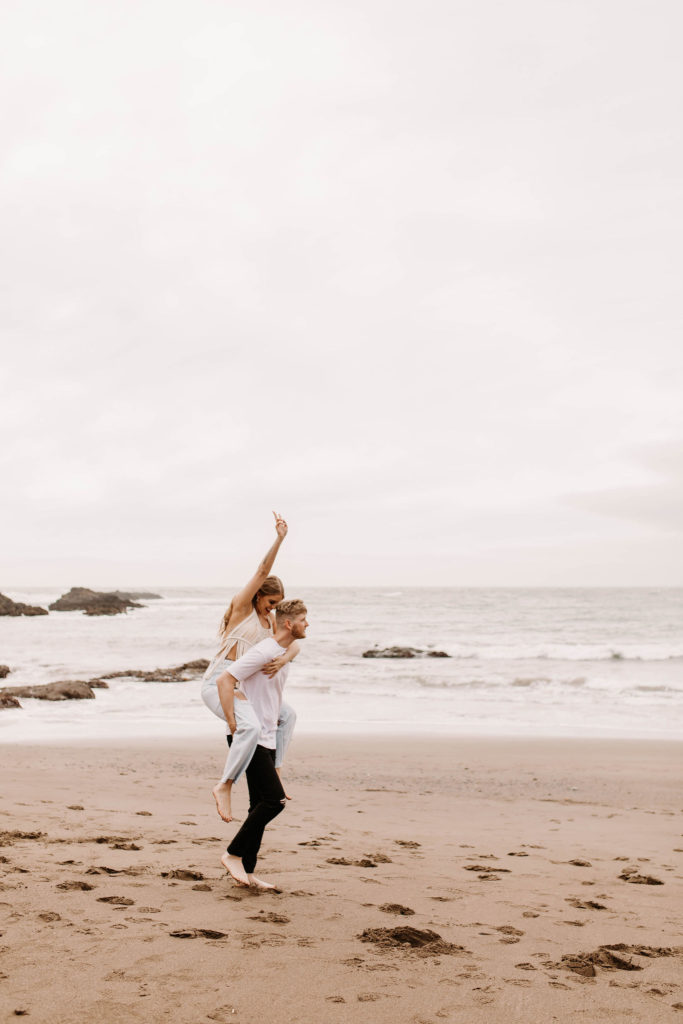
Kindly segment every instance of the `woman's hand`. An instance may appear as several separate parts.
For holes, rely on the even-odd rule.
[[[278,537],[282,541],[286,537],[288,530],[285,520],[277,512],[273,511],[273,513],[275,520],[275,526]]]
[[[286,655],[280,655],[268,663],[263,667],[262,671],[268,678],[272,678],[290,660]]]

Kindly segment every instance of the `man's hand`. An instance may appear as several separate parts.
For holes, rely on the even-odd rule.
[[[282,782],[282,778],[281,769],[282,768],[278,767],[276,769],[277,774],[280,779],[281,783]],[[292,798],[290,795],[285,792],[285,799],[287,800],[291,800]]]
[[[235,734],[237,727],[235,716],[231,716],[227,718],[227,723],[231,733],[231,736]]]

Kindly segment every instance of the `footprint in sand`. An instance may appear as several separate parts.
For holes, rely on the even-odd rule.
[[[200,881],[204,880],[204,875],[200,872],[187,869],[173,869],[168,872],[161,872],[161,877],[172,879]]]
[[[234,1019],[234,1016],[237,1012],[237,1008],[231,1005],[223,1005],[207,1015],[208,1019],[222,1024],[227,1021]]]
[[[211,929],[199,928],[188,928],[186,929],[178,929],[169,933],[171,937],[182,938],[192,938],[203,937],[209,939],[219,939],[228,937],[227,933]]]
[[[45,922],[55,922],[61,920],[61,915],[55,912],[43,912],[37,915],[39,919]]]
[[[259,911],[257,915],[249,916],[249,920],[261,921],[269,923],[284,924],[290,923],[290,919],[284,915],[279,914],[272,912]]]
[[[413,916],[416,912],[409,907],[393,903],[386,903],[379,906],[378,909],[383,912],[386,913],[404,916]]]
[[[618,970],[631,972],[643,970],[643,966],[630,959],[626,959],[622,954],[635,955],[648,958],[669,957],[678,955],[678,949],[666,947],[654,947],[621,943],[600,946],[594,951],[575,954],[567,954],[562,957],[560,963],[554,966],[565,968],[584,977],[595,977],[597,973],[595,967],[599,967],[608,970]]]
[[[64,891],[73,891],[77,890],[86,891],[90,891],[94,889],[94,887],[88,883],[80,881],[67,881],[57,884],[57,888]]]
[[[468,952],[464,947],[445,941],[439,934],[430,930],[421,930],[408,926],[402,926],[393,928],[372,928],[364,930],[358,937],[363,942],[372,942],[382,949],[404,948],[419,951],[421,955],[438,955]]]
[[[472,865],[463,865],[463,869],[468,871],[479,872],[478,879],[488,881],[499,881],[501,873],[510,873],[510,869],[507,869],[479,864]]]
[[[395,844],[404,848],[409,849],[416,849],[421,847],[421,844],[419,842],[410,840],[394,840]]]
[[[588,909],[599,910],[603,910],[607,909],[606,906],[595,901],[591,900],[581,900],[577,898],[566,898],[565,902],[578,909],[586,910]]]
[[[499,941],[506,944],[513,944],[520,941],[520,937],[524,935],[524,932],[510,925],[501,926],[495,927],[494,930],[500,932],[504,937]]]
[[[510,873],[510,869],[498,868],[491,868],[490,866],[479,864],[473,864],[471,865],[463,865],[464,870],[479,872],[485,871],[483,872],[493,871],[499,873]]]
[[[11,830],[7,831],[0,831],[0,846],[12,845],[14,841],[23,839],[32,840],[43,838],[46,834],[38,831],[30,832],[18,830]]]
[[[618,877],[622,880],[634,884],[658,885],[662,885],[665,883],[651,875],[641,875],[636,868],[627,868],[622,871]]]
[[[98,902],[112,904],[124,907],[134,905],[134,901],[129,898],[121,896],[107,896],[105,897],[96,898]]]

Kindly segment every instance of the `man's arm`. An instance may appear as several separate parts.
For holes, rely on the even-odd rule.
[[[216,681],[220,703],[232,734],[236,731],[236,722],[234,711],[235,690],[238,683],[242,683],[257,672],[261,670],[265,664],[271,660],[273,653],[269,650],[263,650],[262,647],[270,648],[270,640],[266,640],[254,646],[239,659],[232,663],[229,671],[225,671],[219,675]]]
[[[236,730],[236,721],[234,711],[234,696],[236,680],[227,670],[219,675],[216,681],[220,703],[226,718],[231,734],[234,734]]]
[[[229,672],[237,682],[242,683],[246,681],[249,677],[262,669],[265,664],[272,660],[272,642],[269,638],[255,645],[240,658],[231,664]]]

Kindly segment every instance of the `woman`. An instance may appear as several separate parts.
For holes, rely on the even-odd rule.
[[[287,534],[287,525],[280,515],[274,512],[277,538],[261,562],[255,574],[233,599],[223,618],[219,632],[221,643],[219,650],[205,673],[202,691],[202,698],[211,711],[228,724],[231,736],[228,740],[231,746],[221,779],[212,791],[220,817],[227,822],[232,821],[231,802],[231,789],[249,764],[257,745],[260,732],[260,724],[245,695],[236,690],[233,716],[227,716],[220,702],[216,681],[219,675],[229,669],[229,663],[240,657],[254,644],[274,633],[273,609],[284,597],[284,587],[278,577],[269,575],[282,542]],[[283,702],[278,727],[275,765],[279,772],[296,720],[296,714],[292,708]],[[300,648],[296,640],[284,654],[270,662],[263,671],[271,677],[299,653]]]

